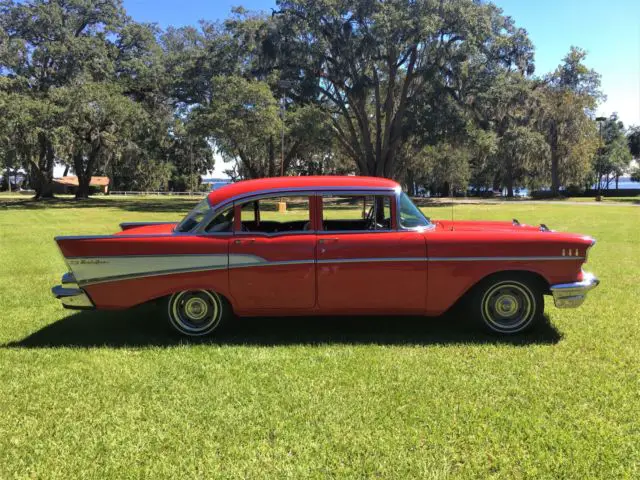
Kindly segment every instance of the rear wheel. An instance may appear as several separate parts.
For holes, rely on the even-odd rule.
[[[531,328],[542,316],[544,309],[544,302],[541,290],[533,280],[524,275],[512,275],[506,274],[492,277],[481,284],[474,294],[472,304],[473,314],[481,321],[485,328],[501,334],[515,334]]]
[[[168,317],[170,325],[181,334],[188,336],[200,336],[207,335],[218,329],[223,322],[231,313],[231,309],[227,301],[215,292],[204,290],[186,290],[172,294],[168,302]]]

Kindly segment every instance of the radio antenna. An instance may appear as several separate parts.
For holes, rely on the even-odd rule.
[[[451,220],[452,224],[451,226],[451,230],[453,230],[454,218],[454,194],[453,181],[450,182],[451,211]]]

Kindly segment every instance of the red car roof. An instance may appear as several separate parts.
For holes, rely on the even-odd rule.
[[[372,188],[399,188],[399,184],[392,180],[379,177],[351,176],[292,176],[290,177],[274,177],[242,181],[226,185],[211,192],[208,196],[209,204],[214,205],[233,197],[277,189],[287,189],[310,188],[327,189],[348,187],[365,189]]]

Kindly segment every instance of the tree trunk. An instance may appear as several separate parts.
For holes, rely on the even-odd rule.
[[[557,137],[557,126],[554,121],[551,126],[551,137],[550,141],[551,157],[551,191],[553,196],[558,196],[560,187],[559,170],[559,154],[558,150]]]
[[[501,182],[499,176],[495,176],[492,183],[492,191],[494,192],[500,190],[501,190]]]
[[[509,198],[513,198],[514,196],[514,185],[513,170],[512,166],[509,161],[507,165],[507,167],[505,172],[506,176],[505,177],[505,181],[507,189],[507,197]]]
[[[83,164],[83,156],[82,152],[79,152],[74,155],[74,167],[78,180],[78,186],[75,197],[76,200],[89,198],[90,188],[90,183],[96,161],[100,152],[100,145],[99,145],[91,151],[87,159],[86,168]]]
[[[45,134],[40,134],[38,139],[39,143],[39,155],[38,162],[31,162],[33,176],[35,177],[34,181],[35,199],[54,198],[53,187],[53,170],[55,158],[55,154],[52,142]]]
[[[513,180],[509,177],[507,181],[507,197],[509,198],[513,198],[514,196]]]
[[[268,164],[267,177],[274,177],[276,174],[276,170],[275,149],[273,136],[270,135],[268,145]]]
[[[554,197],[559,195],[560,185],[558,167],[559,162],[558,158],[557,153],[552,151],[551,162],[551,191]]]
[[[415,182],[415,176],[413,170],[414,169],[408,169],[406,175],[406,179],[408,190],[412,196],[416,196],[417,195]]]
[[[11,170],[9,165],[7,165],[6,172],[5,176],[3,180],[3,184],[6,184],[7,191],[10,192],[12,191],[11,182],[11,176],[10,174]]]

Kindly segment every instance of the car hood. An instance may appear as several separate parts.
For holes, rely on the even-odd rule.
[[[462,221],[434,220],[436,228],[454,231],[538,231],[542,228],[539,225],[535,226],[515,223],[514,221],[509,222],[503,221]]]

